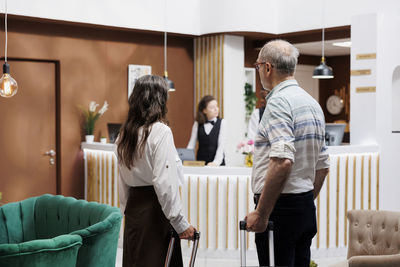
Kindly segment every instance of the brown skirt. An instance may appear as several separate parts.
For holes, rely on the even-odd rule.
[[[125,212],[125,223],[123,249],[123,267],[160,267],[164,266],[166,256],[171,235],[172,227],[163,213],[153,186],[146,186],[142,187],[130,187],[129,196]],[[181,248],[179,237],[175,242],[170,267],[183,267]]]

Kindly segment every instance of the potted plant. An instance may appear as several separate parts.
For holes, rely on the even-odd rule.
[[[105,144],[107,143],[107,138],[105,136],[101,136],[100,141],[100,143]]]
[[[244,92],[245,99],[246,117],[249,118],[254,109],[256,105],[257,99],[256,93],[253,91],[252,86],[251,84],[247,83],[246,82],[244,88],[245,94]]]
[[[92,143],[94,139],[94,130],[96,121],[106,112],[108,108],[108,104],[106,100],[102,106],[97,112],[96,110],[99,105],[95,101],[91,101],[89,105],[89,109],[87,109],[81,108],[83,112],[84,120],[84,125],[86,142],[88,143]]]

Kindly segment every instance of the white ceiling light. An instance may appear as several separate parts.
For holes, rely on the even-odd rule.
[[[333,46],[344,47],[351,47],[351,41],[346,41],[344,42],[335,42],[332,44]]]

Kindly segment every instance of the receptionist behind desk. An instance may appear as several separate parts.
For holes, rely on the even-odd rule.
[[[223,143],[225,139],[226,121],[218,117],[219,113],[219,109],[217,101],[213,96],[207,95],[202,98],[198,105],[196,120],[193,124],[191,138],[186,148],[194,149],[198,140],[199,144],[196,159],[198,160],[205,161],[207,166],[216,166],[225,165],[225,156]]]

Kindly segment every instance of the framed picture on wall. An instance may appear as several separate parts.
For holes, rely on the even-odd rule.
[[[142,76],[151,74],[151,66],[147,65],[139,65],[129,64],[128,67],[128,99],[132,92],[135,84],[136,80]]]

